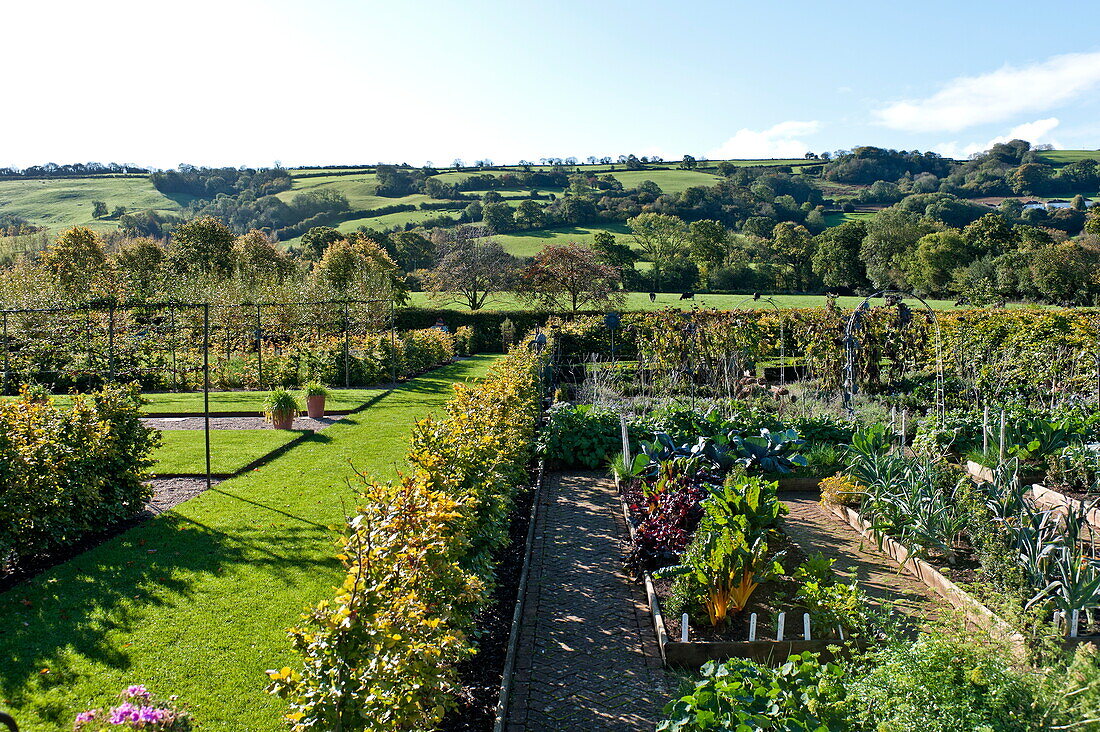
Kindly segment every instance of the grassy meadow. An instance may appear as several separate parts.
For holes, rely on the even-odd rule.
[[[755,302],[752,295],[697,294],[694,301],[680,299],[680,293],[658,293],[655,301],[651,302],[648,293],[627,292],[625,305],[620,309],[625,312],[651,311],[670,307],[684,309],[689,309],[695,306],[702,308],[714,308],[722,310],[772,307],[767,301],[771,300],[779,308],[804,308],[825,306],[827,299],[824,295],[780,295],[766,296]],[[524,303],[512,293],[490,296],[483,310],[510,311],[527,309]],[[412,293],[410,304],[421,307],[445,307],[458,310],[469,311],[459,305],[441,300],[433,300],[429,293]],[[936,310],[966,309],[955,307],[955,300],[928,300],[929,305]],[[837,303],[840,307],[849,308],[859,305],[864,298],[854,297],[837,297]],[[1028,307],[1024,305],[1009,305],[1009,307]]]
[[[51,232],[57,232],[74,225],[86,226],[99,230],[114,229],[118,222],[110,219],[96,219],[92,217],[93,201],[104,201],[112,212],[118,206],[122,206],[129,212],[151,209],[162,213],[177,213],[187,202],[186,197],[170,198],[156,190],[148,178],[141,176],[113,177],[98,176],[83,178],[16,180],[0,180],[0,213],[20,217],[35,225],[47,227]]]

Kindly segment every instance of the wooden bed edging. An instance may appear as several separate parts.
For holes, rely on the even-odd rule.
[[[668,666],[697,669],[710,660],[724,660],[732,658],[742,658],[773,666],[782,665],[790,655],[808,651],[818,653],[826,662],[844,655],[843,651],[850,648],[865,649],[868,645],[867,641],[857,640],[820,639],[816,640],[766,640],[731,642],[695,642],[669,641],[665,648]]]
[[[994,478],[992,469],[973,461],[967,460],[965,464],[965,470],[974,479],[992,483]],[[1036,483],[1045,477],[1039,473],[1019,473],[1019,479],[1021,483]]]
[[[529,526],[526,539],[523,564],[517,588],[517,595],[512,618],[505,660],[495,713],[493,732],[503,732],[506,727],[518,648],[519,637],[526,600],[526,591],[537,519],[544,486],[545,468],[545,461],[540,460],[537,468],[529,517]]]
[[[1037,504],[1051,508],[1065,508],[1072,509],[1078,513],[1084,511],[1084,502],[1062,494],[1036,483],[1032,488],[1032,496]],[[1100,508],[1090,508],[1085,515],[1087,522],[1095,528],[1100,528]]]
[[[872,542],[885,554],[963,613],[969,621],[991,633],[995,633],[1016,643],[1023,644],[1024,637],[1016,632],[999,616],[946,577],[934,567],[918,557],[911,556],[907,550],[890,537],[879,533],[855,511],[848,506],[828,504],[822,508],[846,523]]]

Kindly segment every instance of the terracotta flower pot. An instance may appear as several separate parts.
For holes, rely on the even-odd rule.
[[[323,419],[325,415],[325,407],[326,395],[316,395],[314,396],[307,396],[306,400],[308,417],[311,419]]]
[[[295,413],[292,411],[288,411],[284,412],[271,412],[271,418],[272,424],[274,429],[280,429],[287,430],[292,429]]]

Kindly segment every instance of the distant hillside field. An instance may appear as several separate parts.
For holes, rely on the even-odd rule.
[[[128,212],[150,209],[166,213],[177,213],[186,203],[185,197],[175,200],[157,191],[146,176],[113,177],[96,176],[84,178],[21,180],[0,180],[0,214],[14,215],[56,233],[75,224],[101,230],[116,228],[117,222],[110,219],[94,219],[92,215],[92,201],[104,201],[111,211],[121,205]]]

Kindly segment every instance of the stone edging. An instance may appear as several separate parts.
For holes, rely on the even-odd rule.
[[[1051,508],[1069,508],[1078,513],[1084,511],[1084,503],[1077,499],[1072,498],[1038,484],[1034,484],[1032,488],[1032,494],[1036,503]],[[1095,528],[1100,528],[1100,508],[1093,508],[1087,511],[1085,517],[1088,523]]]
[[[503,732],[506,726],[521,625],[526,599],[526,591],[540,501],[544,490],[545,462],[540,459],[536,472],[536,479],[534,484],[528,531],[526,539],[523,566],[518,584],[516,601],[511,624],[505,662],[499,691],[493,728],[494,732]]]

